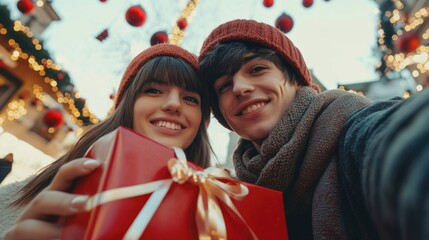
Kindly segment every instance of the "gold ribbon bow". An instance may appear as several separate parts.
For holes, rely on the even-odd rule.
[[[217,168],[211,167],[208,168],[203,171],[194,170],[189,168],[186,162],[179,158],[179,159],[172,158],[168,161],[168,165],[173,181],[180,184],[187,183],[195,184],[199,186],[199,192],[197,204],[196,220],[199,234],[199,239],[227,239],[225,222],[218,201],[222,202],[232,210],[243,222],[254,239],[258,239],[256,235],[248,225],[231,200],[231,197],[238,200],[243,199],[248,193],[248,188],[235,180],[227,184],[219,180],[226,179],[231,180],[230,176],[225,170]]]
[[[152,193],[150,197],[128,230],[123,239],[138,239],[142,234],[146,228],[152,217],[167,193],[173,181],[179,184],[189,183],[197,185],[200,191],[198,196],[196,217],[196,221],[200,240],[211,239],[226,239],[227,237],[225,222],[218,201],[222,202],[234,212],[244,224],[254,239],[258,239],[256,235],[248,225],[231,200],[231,198],[239,200],[243,199],[248,193],[248,188],[237,181],[231,179],[230,175],[225,170],[217,168],[210,167],[202,171],[194,170],[188,167],[183,150],[179,148],[174,148],[177,158],[173,158],[168,161],[168,165],[172,178],[131,186],[108,190],[94,195],[86,202],[86,210],[89,211],[97,206],[108,202]],[[229,184],[219,181],[226,178],[230,182]]]

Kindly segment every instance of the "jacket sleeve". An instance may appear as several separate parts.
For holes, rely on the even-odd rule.
[[[376,103],[352,115],[346,124],[340,142],[338,167],[341,185],[344,191],[344,203],[350,218],[349,224],[356,224],[359,231],[366,231],[368,239],[377,236],[383,239],[429,239],[429,186],[429,89],[403,101],[396,99]]]

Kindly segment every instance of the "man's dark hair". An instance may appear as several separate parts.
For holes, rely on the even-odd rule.
[[[212,88],[215,80],[223,76],[230,76],[236,73],[246,61],[246,57],[250,54],[254,54],[254,56],[263,58],[272,62],[283,72],[286,80],[291,83],[299,82],[293,69],[288,66],[277,54],[274,50],[249,42],[237,42],[228,42],[219,44],[213,47],[213,49],[204,56],[200,63],[200,70],[205,81],[209,83],[209,87]]]

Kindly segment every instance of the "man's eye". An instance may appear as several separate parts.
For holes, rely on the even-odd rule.
[[[266,69],[266,67],[262,66],[257,66],[251,69],[251,73],[254,73],[259,72]]]
[[[217,89],[218,94],[222,93],[231,85],[231,81],[227,81],[221,85],[218,90]]]

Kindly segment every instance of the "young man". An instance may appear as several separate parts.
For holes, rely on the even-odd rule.
[[[375,103],[365,97],[339,90],[330,90],[319,94],[319,88],[312,84],[310,74],[301,53],[284,34],[272,26],[250,20],[235,20],[221,25],[212,31],[203,44],[199,59],[203,77],[208,85],[214,115],[223,126],[238,133],[241,137],[233,156],[234,164],[238,179],[284,192],[286,217],[290,239],[429,239],[429,204],[427,185],[429,177],[429,126],[429,90],[406,101],[398,98]],[[419,151],[411,151],[417,144]]]

